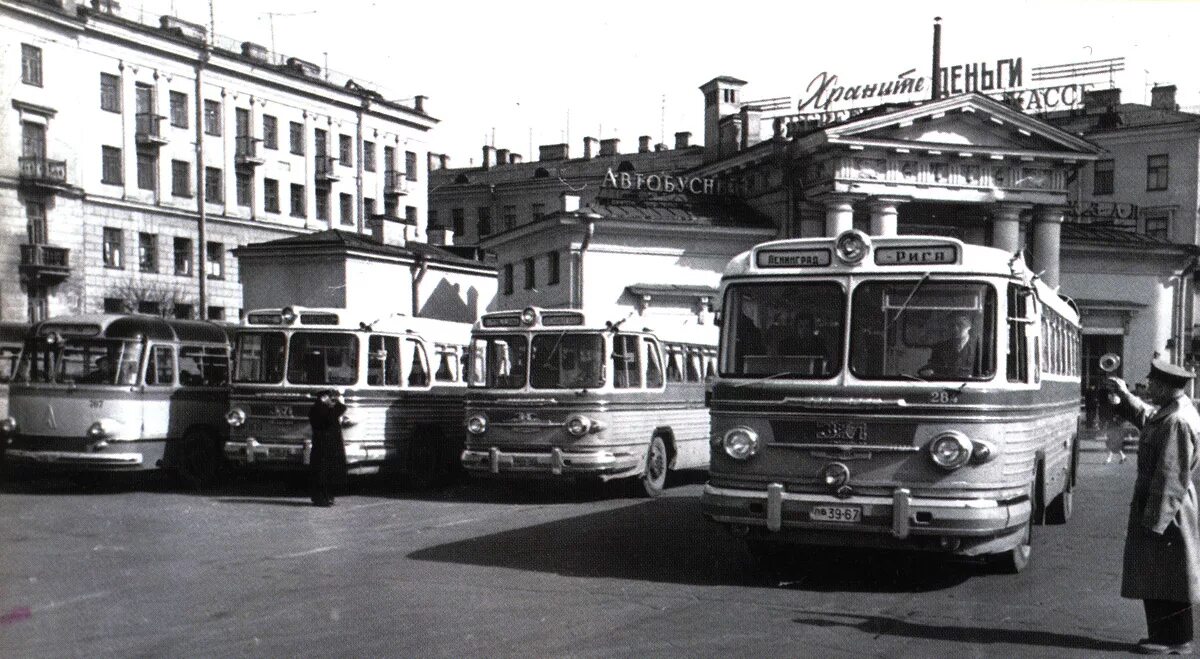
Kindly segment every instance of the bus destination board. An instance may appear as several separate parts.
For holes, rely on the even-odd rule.
[[[821,267],[831,265],[831,251],[827,248],[812,248],[810,249],[792,249],[762,250],[757,253],[757,266],[761,268]]]
[[[957,247],[953,245],[913,245],[900,247],[880,247],[875,249],[875,264],[880,265],[913,265],[954,264],[958,259]]]

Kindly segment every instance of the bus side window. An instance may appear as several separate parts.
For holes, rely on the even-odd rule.
[[[6,383],[10,381],[15,372],[20,352],[20,346],[6,346],[0,346],[0,383]]]
[[[704,351],[705,370],[704,379],[706,382],[710,382],[716,379],[716,357],[715,352]]]
[[[374,335],[370,337],[368,357],[368,385],[379,386],[396,386],[400,384],[400,366],[399,337]]]
[[[224,348],[193,346],[180,346],[179,379],[181,386],[206,386],[211,387],[228,385],[228,350]]]
[[[1007,359],[1007,379],[1011,382],[1031,382],[1029,365],[1032,360],[1036,368],[1038,359],[1030,359],[1028,329],[1032,322],[1031,305],[1032,296],[1030,291],[1015,284],[1009,284],[1007,299],[1008,307],[1007,316],[1009,331],[1009,339]],[[1035,339],[1034,344],[1034,357],[1038,356],[1039,348]]]
[[[458,365],[458,357],[454,348],[443,346],[438,348],[437,352],[439,365],[434,377],[436,381],[452,382],[457,381]]]
[[[667,381],[672,382],[682,382],[683,378],[681,365],[682,359],[681,349],[677,346],[671,346],[668,348],[667,361]]]
[[[664,380],[661,365],[659,346],[656,340],[646,337],[644,341],[646,349],[646,384],[647,388],[657,389],[663,386]]]
[[[175,380],[175,359],[173,346],[156,345],[152,348],[145,376],[145,385],[166,386],[173,385]]]
[[[611,358],[613,366],[613,387],[618,388],[640,388],[642,382],[640,362],[638,351],[637,336],[616,335],[613,339],[613,349]]]
[[[699,350],[690,346],[687,350],[687,382],[701,382],[701,356]]]
[[[411,338],[406,341],[412,354],[412,357],[408,380],[408,385],[415,387],[423,387],[429,385],[429,373],[428,362],[424,346]]]

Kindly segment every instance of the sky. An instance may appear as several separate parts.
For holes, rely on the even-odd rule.
[[[464,1],[344,0],[212,0],[204,0],[122,0],[123,16],[153,24],[166,12],[203,25],[215,24],[215,33],[239,41],[249,40],[369,83],[393,101],[427,95],[426,111],[441,121],[430,137],[429,150],[449,154],[455,168],[479,164],[481,147],[487,143],[535,159],[538,145],[568,142],[572,156],[581,156],[584,136],[621,139],[621,152],[636,150],[639,135],[673,146],[675,132],[691,131],[693,144],[703,142],[703,96],[697,87],[716,76],[731,76],[747,81],[742,100],[790,97],[793,110],[815,75],[835,73],[843,86],[889,81],[910,68],[929,75],[933,18],[942,17],[942,65],[1022,58],[1028,87],[1031,67],[1124,56],[1125,70],[1113,75],[1125,101],[1145,102],[1153,84],[1176,84],[1178,104],[1200,110],[1200,75],[1188,75],[1200,60],[1200,0],[1016,0],[1008,3],[853,0],[831,2],[607,0],[590,3],[546,0]],[[1108,78],[1090,78],[1101,87],[1109,87]]]

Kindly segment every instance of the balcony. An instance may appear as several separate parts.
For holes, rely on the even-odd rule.
[[[20,249],[21,256],[19,270],[22,282],[28,285],[51,285],[59,283],[70,276],[69,249],[39,244],[21,244]]]
[[[236,164],[240,166],[255,167],[264,163],[265,159],[258,153],[258,145],[261,140],[247,135],[236,136],[235,148]]]
[[[139,145],[155,147],[165,145],[168,141],[161,131],[161,122],[166,117],[150,113],[138,113],[135,118],[136,120],[136,128],[135,130],[136,140]]]
[[[410,192],[410,182],[406,177],[405,172],[393,170],[388,170],[384,172],[384,194],[396,196],[408,195]]]
[[[340,179],[336,169],[337,158],[332,156],[324,155],[317,155],[315,159],[315,182],[319,185],[327,185]]]
[[[66,170],[66,160],[52,160],[37,156],[21,156],[19,160],[19,180],[22,187],[40,189],[44,191],[63,191],[71,188],[67,181]]]

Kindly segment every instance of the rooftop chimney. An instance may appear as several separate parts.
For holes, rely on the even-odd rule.
[[[651,148],[651,136],[639,136],[639,142],[638,153],[645,153],[650,152]]]
[[[408,227],[403,219],[379,215],[368,218],[367,225],[373,238],[379,242],[388,245],[404,247],[408,239],[407,235]]]
[[[675,149],[683,149],[689,147],[691,132],[685,131],[675,133]]]
[[[600,148],[599,155],[603,156],[608,155],[617,155],[619,152],[619,145],[620,141],[619,138],[611,138],[600,141]]]
[[[1083,95],[1085,109],[1104,109],[1111,106],[1115,106],[1120,104],[1121,89],[1113,89],[1093,90],[1085,91]]]
[[[491,146],[485,145],[482,148],[482,157],[481,164],[482,168],[486,170],[489,169],[495,165],[495,148]]]
[[[416,95],[413,100],[413,109],[417,112],[424,113],[424,103],[428,97],[424,95]]]
[[[569,145],[563,143],[558,144],[544,145],[539,146],[539,160],[546,161],[565,160],[569,158]]]
[[[243,56],[263,62],[270,62],[269,53],[265,46],[249,41],[244,41],[241,45],[241,51]]]
[[[439,154],[438,157],[440,169],[446,169],[450,167],[450,156],[446,154]]]
[[[668,150],[667,144],[659,142],[654,145],[654,151],[659,152]]]
[[[92,0],[91,5],[93,9],[99,12],[115,15],[120,14],[120,2],[117,0]],[[70,16],[74,16],[77,3],[73,0],[69,0],[62,3],[63,8]]]
[[[1157,85],[1151,89],[1151,107],[1157,109],[1174,111],[1179,109],[1175,101],[1176,89],[1176,85],[1167,85],[1163,86]]]
[[[522,162],[523,158],[522,154],[516,153],[509,153],[509,162],[512,164],[518,164]]]
[[[583,148],[583,159],[591,159],[597,152],[599,142],[596,138],[590,137],[584,137]]]
[[[436,171],[440,168],[440,164],[439,155],[432,152],[427,152],[427,170],[430,172]]]
[[[454,232],[452,228],[444,227],[429,227],[427,232],[429,245],[450,246],[454,244]]]
[[[509,155],[510,151],[507,149],[497,149],[496,154],[496,165],[505,165],[509,163]]]

